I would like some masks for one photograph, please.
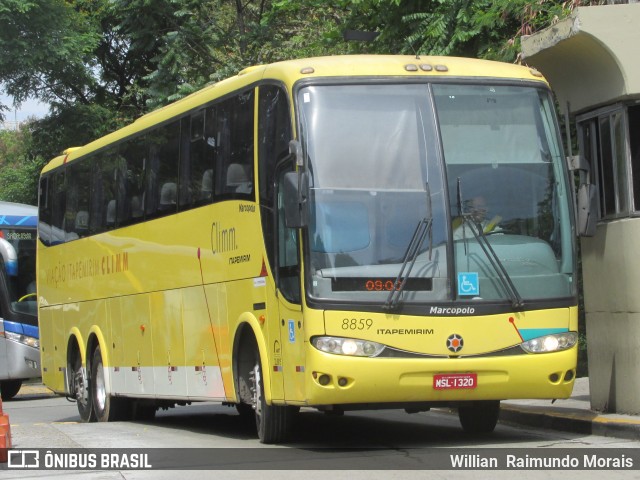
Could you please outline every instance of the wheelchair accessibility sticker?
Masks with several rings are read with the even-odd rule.
[[[479,287],[479,280],[478,273],[474,272],[460,272],[457,277],[458,281],[458,296],[476,296],[480,294]]]
[[[293,320],[289,320],[288,322],[289,342],[294,344],[295,340],[295,321]]]

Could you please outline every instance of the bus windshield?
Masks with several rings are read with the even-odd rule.
[[[385,303],[395,290],[404,304],[459,300],[468,302],[529,300],[570,297],[573,293],[573,248],[569,208],[561,198],[568,195],[552,105],[546,91],[530,87],[499,85],[414,84],[348,85],[306,85],[298,94],[301,139],[310,175],[310,218],[307,241],[309,263],[307,270],[309,296],[339,303],[350,302]],[[421,222],[429,222],[428,231],[415,240]]]
[[[0,229],[0,249],[2,253],[10,309],[17,313],[37,314],[36,281],[36,228],[25,229],[21,228],[8,227]]]

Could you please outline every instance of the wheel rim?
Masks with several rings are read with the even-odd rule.
[[[102,367],[102,362],[98,362],[96,366],[94,382],[95,388],[95,401],[97,410],[101,412],[104,411],[106,403],[106,391],[103,368]]]
[[[259,363],[256,363],[251,373],[252,389],[253,393],[253,397],[252,406],[255,412],[258,423],[259,423],[261,418],[262,412],[262,402],[261,379],[261,375]]]
[[[75,381],[75,396],[76,400],[83,408],[87,408],[89,403],[86,375],[85,369],[81,366],[76,370]]]

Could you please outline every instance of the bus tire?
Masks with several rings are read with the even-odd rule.
[[[250,405],[245,403],[236,403],[235,406],[237,412],[239,416],[240,416],[244,419],[249,418],[253,419],[255,414],[254,408]]]
[[[93,353],[91,367],[90,397],[97,422],[106,422],[125,419],[127,411],[128,398],[117,398],[109,395],[106,386],[106,382],[100,346],[97,346]]]
[[[491,433],[495,428],[499,417],[500,405],[500,401],[479,401],[467,406],[463,406],[458,408],[459,419],[464,431],[470,433]]]
[[[83,367],[79,354],[74,357],[73,363],[71,364],[69,369],[72,373],[72,378],[70,381],[70,389],[76,401],[77,408],[82,422],[95,422],[96,418],[93,409],[89,387],[90,380],[87,376],[87,369]]]
[[[15,397],[18,393],[22,385],[22,380],[7,380],[0,382],[0,394],[2,401],[6,401],[11,399]]]
[[[267,404],[264,394],[262,370],[259,354],[256,352],[256,358],[254,366],[250,376],[253,394],[253,407],[255,411],[255,418],[258,435],[260,442],[266,444],[280,443],[286,440],[289,436],[295,412],[291,407],[272,405]]]

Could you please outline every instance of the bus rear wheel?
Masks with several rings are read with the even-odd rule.
[[[459,419],[464,431],[470,433],[491,433],[495,428],[499,417],[500,405],[500,401],[479,401],[467,406],[462,406],[458,408]]]
[[[6,401],[11,399],[17,395],[22,385],[22,380],[8,380],[0,382],[0,390],[2,401]]]
[[[272,405],[267,404],[264,394],[264,387],[261,364],[259,355],[256,351],[256,358],[254,366],[250,374],[250,382],[253,395],[253,408],[255,412],[256,425],[259,439],[261,443],[270,444],[282,442],[288,438],[291,428],[295,411],[292,407]]]
[[[80,418],[82,422],[94,422],[95,420],[91,399],[89,392],[89,380],[87,376],[87,369],[83,367],[79,354],[75,356],[75,357],[69,369],[72,373],[72,377],[70,380],[70,390],[75,398]]]
[[[100,347],[98,345],[94,351],[91,364],[90,398],[97,421],[101,422],[105,422],[125,419],[130,409],[128,403],[128,399],[112,397],[107,391],[105,373]]]

